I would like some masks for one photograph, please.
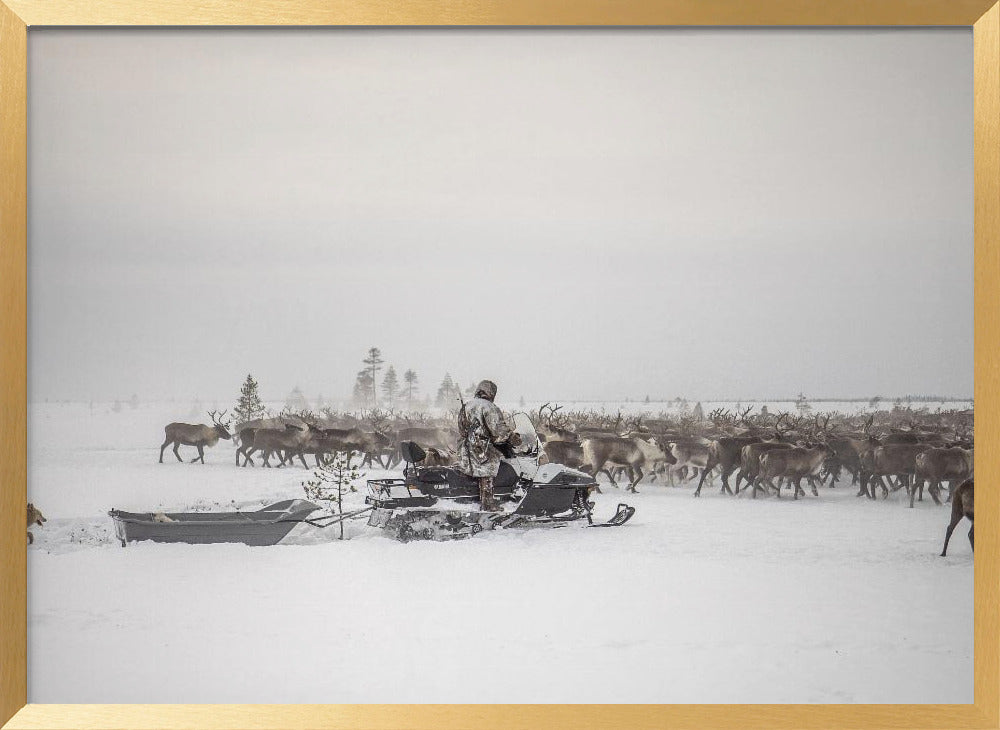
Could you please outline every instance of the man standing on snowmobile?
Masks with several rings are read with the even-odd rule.
[[[501,411],[494,402],[498,387],[492,381],[484,380],[478,384],[473,400],[463,404],[458,417],[459,440],[457,470],[479,480],[481,507],[487,511],[498,511],[502,509],[493,496],[493,481],[498,472],[502,455],[497,446],[506,443],[517,447],[521,441],[520,435],[509,427]]]

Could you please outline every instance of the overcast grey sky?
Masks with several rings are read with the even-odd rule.
[[[29,390],[31,398],[234,398],[247,371],[255,373],[266,396],[281,397],[295,385],[330,398],[348,395],[366,348],[376,344],[398,371],[414,368],[432,393],[447,369],[463,383],[490,376],[508,397],[567,399],[758,397],[928,393],[970,396],[973,378],[972,36],[970,30],[40,30],[29,34]]]

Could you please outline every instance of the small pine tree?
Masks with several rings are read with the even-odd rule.
[[[414,396],[417,392],[419,390],[417,373],[411,369],[408,369],[404,374],[404,378],[407,403],[407,407],[412,410]]]
[[[301,482],[307,499],[324,502],[329,511],[341,517],[339,524],[339,539],[344,540],[343,498],[346,492],[357,492],[355,482],[365,476],[352,462],[353,454],[339,451],[330,461],[313,471],[313,479]]]
[[[264,417],[265,409],[258,392],[258,384],[249,372],[241,388],[241,393],[233,412],[234,420],[237,425],[260,418]]]
[[[396,396],[399,391],[399,384],[396,372],[394,366],[390,365],[382,382],[382,391],[388,401],[388,405],[391,409],[394,405]]]
[[[697,402],[693,410],[692,416],[698,421],[702,421],[705,420],[705,416],[703,410],[702,404],[699,402]]]
[[[380,370],[384,361],[380,349],[376,347],[370,347],[366,356],[362,361],[370,375],[370,383],[372,402],[372,408],[377,406],[377,391],[376,387],[378,370]]]

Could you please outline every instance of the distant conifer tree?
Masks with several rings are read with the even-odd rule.
[[[437,392],[436,405],[440,407],[448,406],[460,391],[459,387],[454,382],[449,373],[446,373]]]
[[[417,372],[409,368],[404,374],[404,381],[406,385],[406,389],[407,407],[412,409],[413,401],[414,396],[419,389]]]
[[[380,349],[376,347],[370,347],[363,361],[370,376],[371,399],[372,407],[377,406],[377,375],[384,362]]]
[[[237,425],[263,417],[265,413],[265,409],[258,392],[258,384],[251,374],[248,374],[241,388],[241,393],[233,412],[234,420]]]
[[[399,384],[396,372],[394,366],[390,365],[382,382],[382,390],[388,402],[388,405],[391,409],[394,405],[396,396],[399,390]]]
[[[367,407],[372,405],[372,397],[374,390],[375,384],[370,371],[367,368],[358,372],[353,391],[353,400],[356,406]]]

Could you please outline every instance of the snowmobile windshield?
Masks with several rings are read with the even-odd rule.
[[[538,447],[538,437],[530,418],[525,412],[517,412],[512,414],[513,429],[521,436],[522,442],[521,446],[517,447],[515,451],[519,454],[530,454],[535,452]]]

